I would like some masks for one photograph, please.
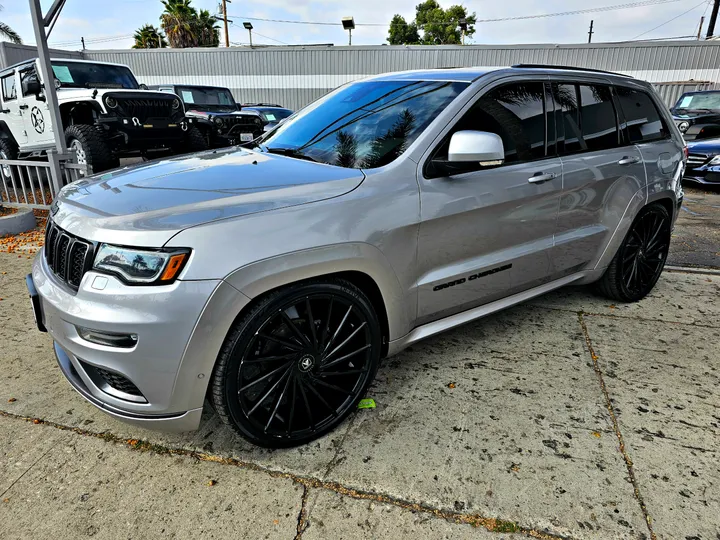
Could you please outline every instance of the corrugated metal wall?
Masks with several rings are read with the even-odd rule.
[[[656,83],[672,81],[699,81],[720,82],[720,41],[677,41],[668,42],[562,45],[551,44],[495,46],[441,46],[271,47],[267,48],[119,50],[72,52],[52,51],[55,57],[83,57],[90,60],[114,62],[130,65],[140,81],[149,85],[165,83],[203,84],[229,87],[239,102],[277,102],[296,110],[343,83],[369,75],[399,70],[461,66],[497,66],[521,63],[541,63],[585,67],[621,72]],[[35,48],[4,43],[0,45],[0,65],[7,65],[35,56]],[[676,96],[665,89],[668,105]]]
[[[35,46],[19,45],[6,42],[0,42],[0,69],[32,58],[37,57],[37,50]],[[82,59],[83,56],[81,52],[70,51],[51,49],[51,56],[54,58],[71,58]]]
[[[209,49],[186,49],[85,51],[85,58],[128,64],[145,84],[174,83],[218,85],[229,87],[240,102],[259,101],[280,103],[296,110],[341,84],[369,75],[398,70],[460,66],[495,66],[522,63],[542,63],[586,67],[616,71],[654,82],[698,80],[720,82],[720,41],[681,41],[676,42],[619,44],[475,46],[405,47],[386,46],[328,47],[293,47]]]

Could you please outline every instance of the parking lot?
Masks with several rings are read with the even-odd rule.
[[[232,434],[207,407],[199,432],[175,435],[146,431],[114,421],[76,395],[57,368],[49,337],[34,330],[23,278],[30,268],[28,247],[0,255],[0,449],[0,518],[4,538],[226,537],[251,538],[670,538],[707,540],[720,538],[720,472],[718,465],[720,359],[720,292],[718,224],[720,194],[687,188],[686,201],[674,236],[669,264],[702,269],[666,271],[650,297],[633,305],[612,305],[586,288],[568,288],[426,341],[385,362],[368,394],[378,407],[358,411],[336,431],[309,446],[273,452],[251,446]]]

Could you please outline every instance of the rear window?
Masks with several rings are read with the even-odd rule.
[[[553,84],[553,97],[561,113],[562,120],[558,123],[563,126],[563,136],[558,139],[558,149],[561,154],[569,154],[578,152],[603,150],[619,146],[619,133],[616,114],[612,99],[612,94],[609,86],[597,85]]]
[[[631,143],[636,143],[652,141],[667,137],[668,132],[657,108],[651,97],[644,92],[621,86],[617,86],[616,91],[621,108],[625,118],[625,126]]]

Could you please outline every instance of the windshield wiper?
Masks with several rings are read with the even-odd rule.
[[[675,109],[678,111],[695,112],[702,112],[711,113],[715,112],[715,110],[707,108],[699,108],[681,107],[683,108],[679,108]]]
[[[264,147],[266,152],[301,159],[310,161],[317,162],[319,161],[309,156],[294,148],[273,147],[273,148],[268,147]]]

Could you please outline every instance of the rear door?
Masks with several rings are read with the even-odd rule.
[[[12,71],[0,78],[0,97],[2,98],[0,110],[0,120],[5,122],[9,130],[15,139],[18,145],[23,146],[27,143],[28,139],[23,119],[24,109],[19,108],[21,104],[18,100],[18,90],[19,86],[16,71]]]
[[[595,263],[613,233],[633,196],[646,185],[644,165],[638,148],[626,141],[619,127],[620,120],[611,85],[600,82],[556,82],[552,82],[552,92],[555,103],[558,134],[558,150],[563,166],[563,191],[559,206],[557,231],[555,239],[554,260],[558,270],[565,274],[573,273]]]
[[[559,198],[562,190],[562,171],[560,159],[554,155],[554,127],[549,138],[546,117],[549,108],[543,80],[524,80],[496,85],[472,101],[460,118],[441,138],[426,161],[419,179],[421,191],[421,221],[418,245],[419,276],[418,320],[420,324],[508,296],[552,279],[554,268],[551,257]],[[433,170],[432,159],[446,159],[451,134],[461,130],[476,130],[496,133],[503,139],[506,160],[501,166],[472,163],[451,175]]]

